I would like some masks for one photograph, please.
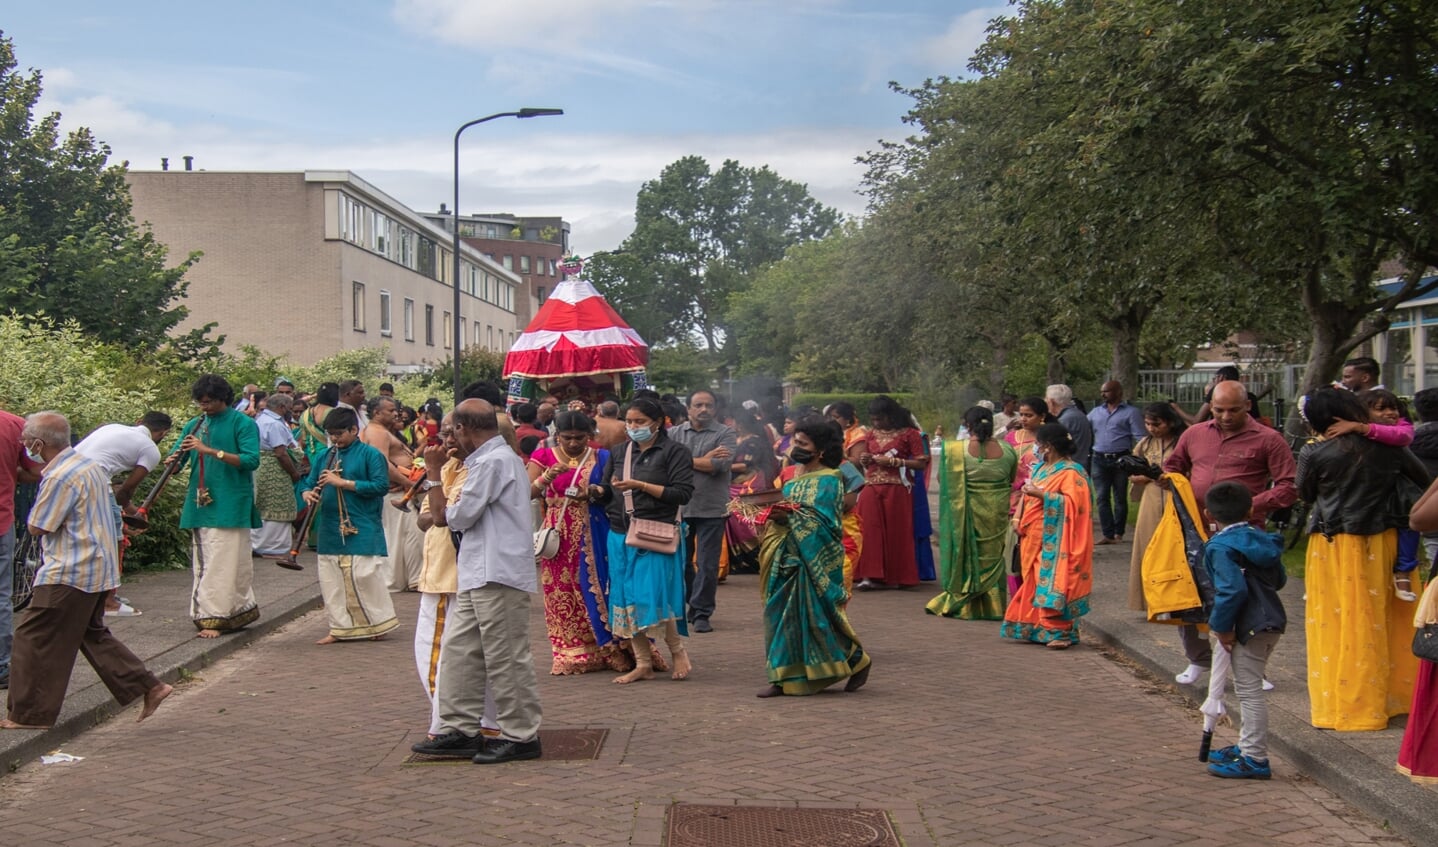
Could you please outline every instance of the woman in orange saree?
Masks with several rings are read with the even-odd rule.
[[[1020,542],[1023,583],[1009,603],[1000,632],[1003,638],[1046,644],[1050,649],[1064,649],[1079,641],[1077,619],[1087,613],[1092,583],[1093,532],[1091,488],[1085,470],[1071,459],[1075,444],[1061,423],[1044,424],[1036,433],[1036,443],[1041,461],[1022,490],[1024,497],[1017,520]]]

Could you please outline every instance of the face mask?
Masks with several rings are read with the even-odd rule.
[[[1042,463],[1044,459],[1043,453],[1039,447],[1035,445],[1032,450],[1035,461]]]
[[[23,448],[28,459],[37,464],[45,464],[45,461],[39,453],[32,451],[28,445]]]
[[[815,459],[815,455],[813,451],[798,447],[792,447],[789,453],[789,457],[791,461],[798,465],[806,465]]]
[[[641,428],[639,429],[628,429],[627,434],[632,441],[639,444],[647,443],[654,436],[654,431],[650,428]]]

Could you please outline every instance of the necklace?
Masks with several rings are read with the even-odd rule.
[[[563,448],[556,445],[554,452],[559,459],[570,468],[574,468],[578,467],[581,457],[576,456],[572,456]]]

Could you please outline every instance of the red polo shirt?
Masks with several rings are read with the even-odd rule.
[[[25,419],[6,411],[0,410],[0,533],[10,530],[13,526],[15,519],[15,506],[14,499],[18,468],[22,466],[32,470],[41,467],[26,457],[20,441]]]
[[[1268,513],[1292,505],[1298,497],[1295,481],[1296,463],[1288,444],[1278,432],[1259,423],[1250,414],[1242,428],[1232,433],[1224,433],[1213,420],[1193,425],[1183,432],[1173,452],[1164,463],[1163,468],[1166,472],[1183,474],[1189,478],[1198,504],[1202,509],[1207,492],[1215,483],[1229,481],[1243,484],[1254,497],[1252,524],[1261,528]]]

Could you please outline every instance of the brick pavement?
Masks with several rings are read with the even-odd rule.
[[[0,837],[6,845],[252,844],[285,842],[312,845],[585,844],[660,847],[666,806],[673,802],[886,808],[906,845],[1037,844],[1082,840],[1100,844],[1315,845],[1405,844],[1278,756],[1271,783],[1225,782],[1208,777],[1194,757],[1200,724],[1167,691],[1086,644],[1061,654],[998,640],[997,624],[936,619],[921,612],[932,589],[862,594],[852,604],[852,619],[876,661],[870,684],[859,693],[759,700],[752,696],[764,683],[757,577],[737,576],[721,587],[715,633],[691,639],[695,678],[615,687],[611,674],[540,678],[547,727],[606,727],[612,732],[597,761],[540,761],[498,766],[400,766],[427,719],[405,626],[385,642],[314,646],[325,627],[322,614],[310,614],[205,670],[142,726],[121,717],[84,734],[63,747],[86,761],[65,765],[29,765],[0,781]],[[537,609],[532,632],[541,669],[547,668],[547,647]],[[415,595],[400,595],[397,605],[407,624],[415,617]]]

